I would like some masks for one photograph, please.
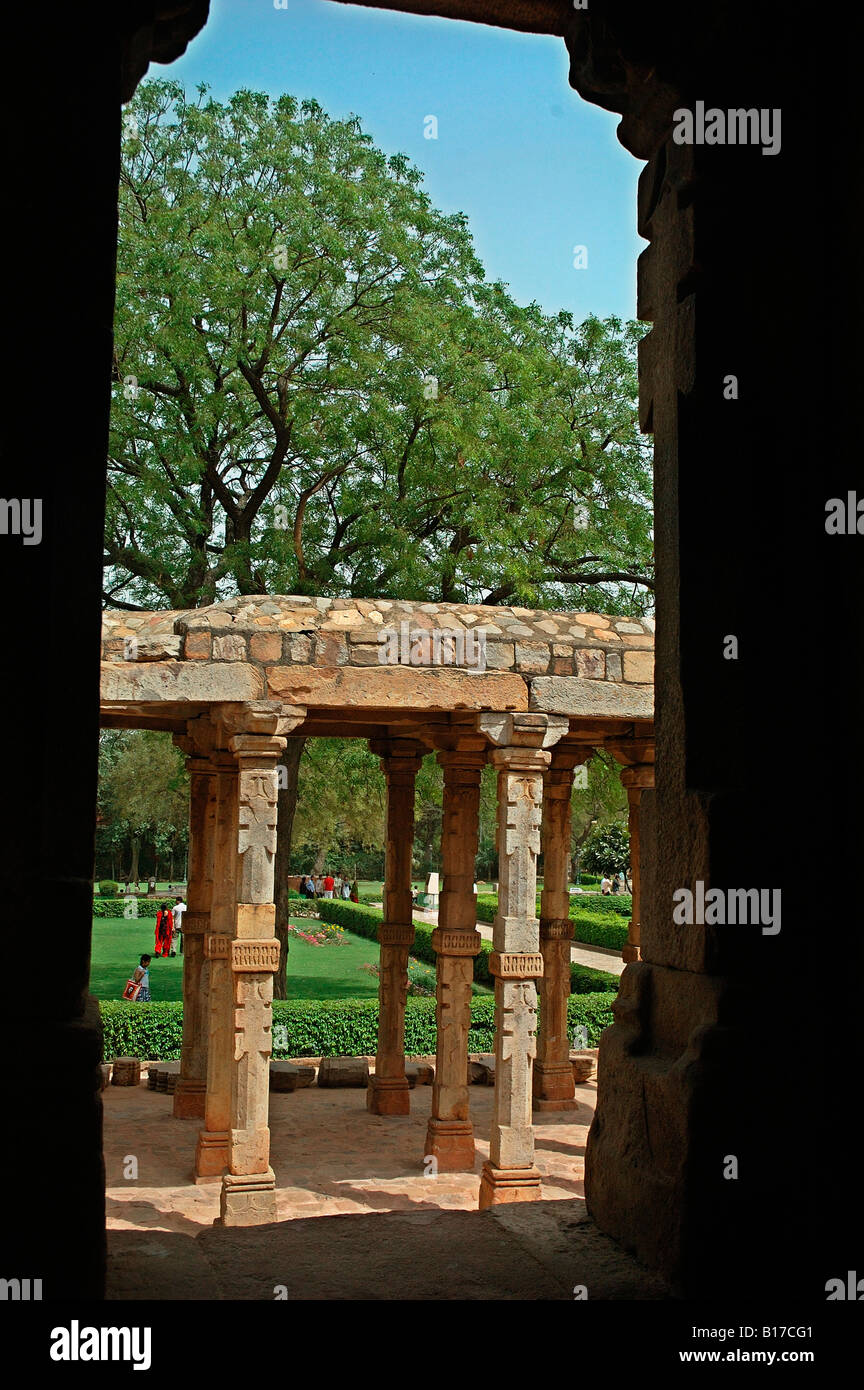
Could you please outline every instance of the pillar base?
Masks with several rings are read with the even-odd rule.
[[[367,1110],[377,1115],[410,1115],[410,1090],[408,1082],[405,1076],[392,1078],[372,1076],[369,1081],[367,1092]]]
[[[227,1173],[223,1174],[220,1207],[220,1223],[227,1227],[240,1227],[273,1223],[277,1220],[276,1209],[275,1172],[269,1167],[264,1173],[238,1175]]]
[[[541,1174],[536,1168],[524,1169],[501,1169],[486,1161],[482,1170],[479,1198],[479,1210],[485,1210],[495,1205],[538,1200],[542,1199]]]
[[[178,1079],[173,1102],[173,1115],[177,1118],[204,1118],[205,1112],[206,1081],[182,1077]]]
[[[230,1134],[227,1132],[205,1131],[199,1133],[195,1159],[195,1183],[219,1180],[229,1164],[229,1152]]]
[[[641,961],[641,946],[627,942],[624,946],[622,952],[622,960],[626,963],[637,962]]]
[[[429,1120],[423,1159],[432,1156],[437,1160],[437,1172],[452,1172],[473,1171],[475,1159],[475,1148],[472,1122],[468,1120],[441,1120],[433,1117]]]
[[[569,1059],[565,1062],[546,1063],[534,1062],[532,1087],[533,1091],[533,1108],[539,1112],[577,1109],[575,1086],[572,1066]]]

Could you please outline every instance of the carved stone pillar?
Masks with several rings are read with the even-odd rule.
[[[191,755],[185,760],[190,779],[190,804],[187,905],[183,921],[183,1032],[180,1074],[174,1096],[173,1113],[177,1118],[203,1118],[205,1111],[209,1022],[208,994],[210,968],[205,956],[205,938],[209,934],[213,891],[213,876],[218,797],[217,768],[193,734],[174,741]]]
[[[213,754],[216,765],[216,810],[214,844],[213,882],[209,931],[204,935],[203,952],[208,971],[207,1071],[203,1130],[199,1133],[195,1162],[196,1182],[219,1180],[228,1165],[231,1115],[231,1080],[233,1041],[232,1026],[232,983],[230,965],[230,944],[234,931],[236,896],[235,882],[236,868],[237,775],[234,761],[226,751]]]
[[[570,992],[571,943],[575,929],[568,913],[570,902],[568,888],[570,853],[571,797],[575,767],[591,757],[592,749],[559,746],[552,752],[551,763],[544,775],[541,838],[544,867],[539,933],[543,968],[540,986],[540,1021],[536,1058],[533,1070],[534,1109],[541,1112],[576,1109],[575,1090],[567,1025],[567,1003]]]
[[[632,900],[631,919],[628,925],[628,940],[622,951],[622,958],[627,963],[641,960],[641,881],[640,858],[640,803],[643,790],[654,786],[654,765],[641,763],[625,767],[620,774],[620,779],[628,794]]]
[[[422,749],[415,741],[406,739],[371,744],[372,750],[381,754],[381,766],[385,776],[387,793],[387,823],[384,898],[384,919],[378,933],[380,948],[378,1037],[375,1070],[367,1091],[367,1108],[378,1115],[407,1115],[410,1111],[410,1089],[405,1076],[404,1025],[409,950],[414,938],[411,879],[414,824],[415,779],[422,759]]]
[[[495,745],[490,760],[498,769],[498,836],[499,882],[498,909],[494,924],[490,969],[495,977],[495,1092],[489,1159],[483,1166],[479,1202],[481,1210],[500,1203],[538,1199],[541,1195],[540,1174],[535,1167],[532,1116],[532,1066],[536,1051],[537,994],[535,980],[542,976],[543,962],[539,947],[539,922],[536,913],[536,867],[540,844],[540,810],[542,802],[543,774],[551,760],[548,750],[568,729],[568,720],[554,716],[521,713],[502,716],[480,715],[478,726]]]
[[[472,1171],[475,1157],[473,1127],[469,1117],[468,1050],[474,959],[482,941],[476,929],[475,866],[477,849],[481,770],[486,760],[485,740],[476,737],[466,746],[438,753],[444,773],[442,837],[441,847],[444,884],[439,903],[438,925],[431,938],[437,955],[436,986],[437,1055],[430,1121],[428,1125],[424,1155],[436,1157],[438,1171]]]
[[[281,732],[300,723],[301,711],[282,717],[271,705],[220,706],[216,712],[219,743],[225,746],[217,761],[219,790],[211,930],[204,947],[210,963],[210,1032],[204,1130],[200,1138],[196,1170],[201,1178],[222,1176],[221,1219],[223,1225],[248,1225],[275,1220],[275,1176],[269,1162],[269,1074],[273,977],[279,958],[273,898],[273,866],[276,844],[277,761],[287,742]]]

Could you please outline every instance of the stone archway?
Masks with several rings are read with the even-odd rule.
[[[860,548],[823,531],[825,498],[850,490],[860,347],[850,341],[848,306],[860,289],[859,216],[837,193],[857,179],[856,44],[830,8],[801,28],[784,7],[732,5],[641,7],[596,0],[582,13],[568,4],[432,0],[413,9],[530,27],[559,21],[571,54],[573,83],[586,99],[622,113],[622,138],[649,165],[640,190],[640,224],[652,237],[643,265],[641,313],[656,324],[644,352],[644,419],[656,442],[658,597],[658,787],[644,793],[643,950],[618,1051],[625,1091],[605,1108],[608,1181],[591,1193],[596,1219],[691,1295],[785,1293],[824,1299],[825,1279],[853,1267],[845,1202],[858,1168],[849,1125],[800,1154],[800,1093],[820,1091],[824,1114],[843,1117],[855,1084],[858,1037],[834,989],[814,990],[806,952],[814,907],[794,897],[774,943],[710,931],[673,932],[668,905],[681,880],[796,885],[802,833],[789,813],[807,799],[843,812],[807,820],[806,845],[816,865],[855,864],[861,839],[860,667]],[[41,10],[19,6],[9,18],[10,51],[40,53],[40,97],[22,124],[17,94],[8,93],[9,186],[21,190],[18,254],[10,265],[8,315],[15,328],[4,429],[10,459],[32,458],[35,422],[46,419],[45,326],[56,312],[56,280],[44,270],[66,257],[65,310],[76,326],[76,351],[51,378],[51,404],[70,449],[41,449],[36,476],[46,521],[41,546],[0,551],[9,653],[30,676],[30,699],[13,678],[3,688],[9,786],[28,789],[4,845],[3,901],[13,921],[39,924],[41,958],[67,962],[55,989],[13,991],[8,1022],[33,1071],[67,1057],[66,1086],[49,1111],[34,1099],[28,1075],[6,1075],[7,1112],[20,1117],[33,1154],[50,1154],[62,1132],[66,1178],[77,1194],[58,1243],[53,1212],[40,1216],[29,1199],[8,1215],[8,1260],[59,1288],[100,1294],[104,1259],[96,1026],[86,995],[95,782],[96,676],[118,114],[149,62],[175,58],[206,20],[207,0],[119,7],[109,26],[82,24],[80,8],[60,10],[46,29]],[[756,152],[668,147],[671,108],[706,98],[723,107],[783,108],[784,153],[772,162]],[[644,1107],[647,1057],[655,1056],[662,1079],[653,1112],[665,1114],[678,1157],[664,1169],[647,1125],[630,1154],[613,1142],[614,1125]],[[61,674],[66,742],[60,757],[43,698]],[[87,161],[56,160],[48,180],[41,160],[70,127]],[[722,1183],[716,1157],[733,1149],[749,1157],[746,1183]],[[7,1190],[22,1188],[19,1150],[5,1153]],[[738,635],[743,665],[717,657],[725,633]],[[657,821],[677,848],[654,861]],[[742,386],[732,411],[721,388],[730,373]],[[764,766],[754,764],[748,732],[764,737]],[[57,241],[57,207],[79,209]],[[789,462],[819,460],[791,486]],[[790,1064],[790,1047],[804,1027],[809,1046]],[[741,1248],[760,1252],[742,1268]],[[698,1058],[683,1043],[701,1038]]]

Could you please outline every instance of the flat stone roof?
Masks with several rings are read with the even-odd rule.
[[[131,612],[113,610],[103,613],[103,705],[269,700],[329,710],[396,706],[402,709],[529,709],[577,716],[650,719],[653,715],[654,619],[480,605],[295,596],[242,596],[204,608],[183,611]]]

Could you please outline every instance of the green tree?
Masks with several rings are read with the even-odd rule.
[[[519,307],[500,283],[486,283],[464,216],[438,213],[422,188],[422,176],[404,156],[377,151],[357,120],[331,121],[316,103],[240,91],[223,105],[200,93],[192,102],[174,82],[141,85],[133,105],[139,133],[123,142],[113,402],[105,544],[106,600],[135,607],[196,607],[239,592],[299,592],[542,604],[640,611],[651,601],[650,454],[636,423],[636,324],[546,315],[536,306]]]
[[[630,865],[630,841],[629,832],[620,825],[615,824],[603,827],[599,827],[590,834],[583,849],[581,859],[582,865],[590,872],[610,876],[623,872],[627,875]]]
[[[571,854],[575,866],[588,867],[583,858],[583,848],[594,831],[602,831],[612,825],[626,823],[628,812],[627,794],[620,780],[620,764],[608,753],[598,749],[585,766],[585,786],[574,785],[571,803]]]
[[[170,871],[175,856],[182,852],[188,840],[188,779],[181,754],[174,746],[169,734],[153,731],[127,731],[119,733],[103,733],[100,766],[99,813],[101,822],[100,829],[106,843],[121,847],[129,854],[129,877],[135,881],[139,876],[139,861],[142,844],[151,846],[156,868],[167,859]]]

